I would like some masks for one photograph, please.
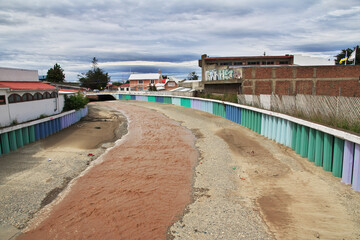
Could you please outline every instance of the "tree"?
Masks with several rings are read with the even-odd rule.
[[[86,73],[82,73],[82,74],[78,76],[82,87],[93,89],[101,89],[105,88],[108,83],[110,82],[110,75],[109,77],[107,72],[106,74],[102,69],[98,67],[98,63],[97,65],[98,60],[95,56],[92,61],[92,69],[91,69]]]
[[[198,74],[197,76],[196,72],[190,72],[188,75],[188,80],[198,80]]]
[[[357,46],[353,48],[355,49],[351,49],[349,48],[341,50],[341,51],[342,52],[335,56],[336,58],[335,62],[337,66],[338,65],[340,64],[340,60],[345,57],[345,52],[346,52],[348,59],[350,56],[356,48],[356,65],[360,65],[360,49],[358,44]],[[346,64],[353,64],[354,61],[350,61],[346,60]],[[341,63],[344,64],[345,64],[345,62]]]
[[[46,81],[51,82],[59,83],[64,82],[65,78],[65,74],[62,72],[64,71],[59,64],[56,63],[53,68],[50,68],[47,73],[46,80]]]
[[[75,95],[71,95],[69,98],[66,94],[65,97],[65,101],[63,111],[67,111],[74,110],[72,109],[78,110],[85,107],[88,104],[89,100],[88,98],[79,92]]]

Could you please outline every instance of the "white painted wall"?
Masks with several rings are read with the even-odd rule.
[[[16,103],[9,104],[10,116],[11,116],[10,123],[7,124],[10,124],[15,120],[19,123],[39,118],[42,114],[50,116],[51,115],[55,114],[60,113],[62,109],[61,110],[57,107],[58,103],[57,102],[57,98],[49,98],[51,99],[47,99],[32,101]]]
[[[61,94],[60,96],[59,94],[59,107],[60,113],[62,111],[64,106],[65,100],[65,95]]]
[[[38,71],[36,70],[15,69],[9,68],[0,68],[0,81],[39,81],[38,76]]]

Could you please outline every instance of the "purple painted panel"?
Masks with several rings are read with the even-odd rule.
[[[354,143],[347,141],[345,141],[344,150],[343,164],[342,175],[342,182],[346,184],[351,184],[352,176],[353,165],[354,157]]]
[[[356,144],[355,143],[354,161],[353,178],[352,184],[352,188],[356,191],[360,191],[360,145]]]

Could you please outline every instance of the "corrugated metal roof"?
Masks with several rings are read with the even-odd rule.
[[[160,74],[156,73],[148,73],[146,74],[132,74],[129,76],[129,80],[151,80],[158,79],[160,78]]]
[[[0,88],[7,88],[19,90],[23,89],[26,90],[47,89],[56,89],[56,87],[50,85],[39,81],[35,82],[21,82],[5,81],[1,81],[0,84]]]

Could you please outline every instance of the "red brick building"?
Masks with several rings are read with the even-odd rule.
[[[312,66],[301,66],[293,65],[293,59],[292,55],[278,56],[246,57],[239,57],[239,59],[245,59],[246,64],[234,65],[239,62],[234,57],[228,58],[209,58],[204,54],[199,62],[199,66],[202,67],[202,83],[205,92],[214,93],[232,93],[253,94],[257,95],[262,94],[292,95],[301,94],[337,96],[360,97],[360,65]],[[267,64],[267,61],[274,62],[274,64]],[[258,62],[260,64],[252,65],[253,62]],[[227,60],[227,64],[223,63]]]
[[[161,83],[162,79],[161,71],[158,73],[137,74],[132,74],[129,76],[130,88],[131,91],[146,91],[148,90],[150,85],[156,86],[154,84]]]

